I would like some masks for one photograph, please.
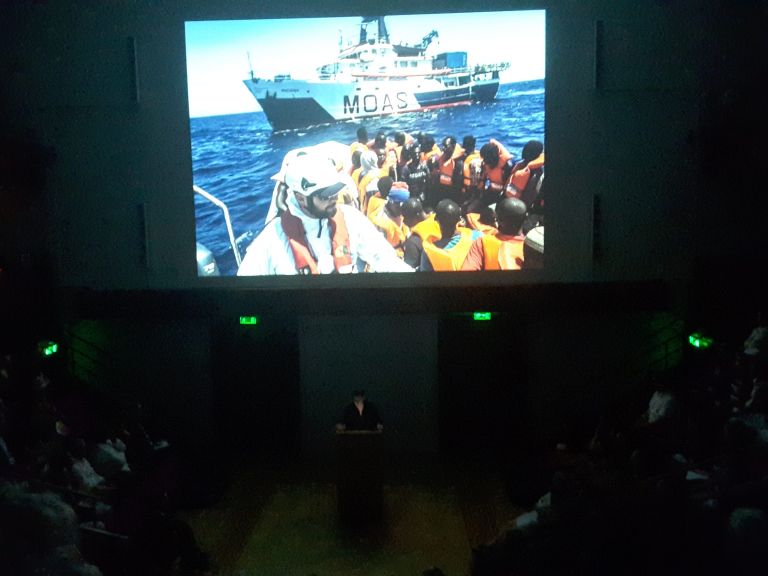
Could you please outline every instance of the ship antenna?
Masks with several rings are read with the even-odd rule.
[[[250,52],[247,52],[248,63],[249,67],[251,80],[254,80],[254,75],[251,63],[250,54]]]

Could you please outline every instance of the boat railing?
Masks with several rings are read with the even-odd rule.
[[[242,260],[235,237],[228,208],[225,203],[210,193],[193,183],[193,191],[198,194],[222,210],[224,217],[230,242],[238,267],[240,266]]]

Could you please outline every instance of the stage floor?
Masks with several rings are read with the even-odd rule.
[[[493,537],[504,524],[520,512],[510,507],[504,500],[500,484],[490,475],[479,474],[477,469],[462,470],[463,466],[407,465],[393,471],[384,480],[384,511],[382,525],[361,531],[342,527],[337,520],[336,489],[329,472],[305,466],[284,467],[265,472],[263,467],[236,470],[226,494],[218,504],[208,509],[190,511],[185,514],[202,548],[210,554],[214,565],[222,576],[356,576],[418,575],[432,566],[438,567],[448,576],[462,576],[468,573],[472,547]]]

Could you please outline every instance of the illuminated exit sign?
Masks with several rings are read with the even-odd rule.
[[[239,324],[242,325],[257,325],[259,321],[259,320],[258,316],[240,316],[239,319]]]
[[[473,313],[473,319],[476,321],[490,321],[492,318],[492,313],[490,312],[485,312],[478,311]]]

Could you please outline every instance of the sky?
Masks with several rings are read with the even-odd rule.
[[[343,48],[358,41],[361,17],[343,18],[313,18],[270,20],[198,21],[185,23],[188,92],[190,118],[258,111],[260,107],[243,83],[253,69],[254,76],[270,78],[277,74],[290,73],[294,78],[309,77],[318,66],[332,61],[339,52],[341,37]],[[469,63],[510,62],[510,69],[502,74],[502,83],[545,78],[545,11],[490,12],[468,14],[385,16],[390,42],[416,44],[433,29],[440,35],[429,48],[434,52],[451,51],[467,51]],[[375,31],[375,22],[367,29]]]

